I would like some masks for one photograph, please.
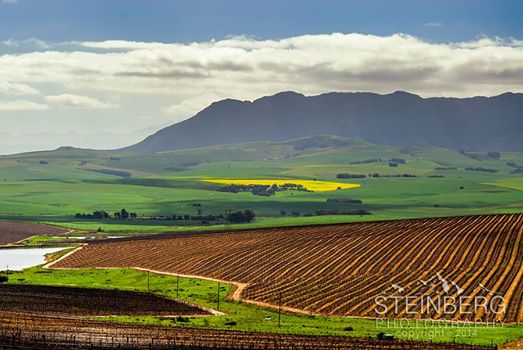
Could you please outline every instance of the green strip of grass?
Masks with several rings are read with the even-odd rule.
[[[429,340],[445,342],[454,342],[488,345],[493,344],[500,344],[523,336],[523,326],[487,327],[457,327],[441,326],[414,328],[415,324],[411,323],[410,327],[402,328],[391,328],[386,325],[377,325],[375,320],[352,318],[307,316],[284,313],[281,316],[281,327],[278,326],[278,311],[260,307],[251,304],[226,300],[226,296],[233,291],[234,286],[221,283],[220,288],[220,303],[219,310],[227,314],[223,316],[190,318],[188,322],[182,322],[169,318],[147,317],[113,317],[112,320],[144,324],[183,325],[262,332],[278,332],[300,334],[324,335],[367,336],[375,337],[379,332],[391,333],[400,338],[408,338],[416,340]],[[10,275],[9,283],[69,286],[147,291],[149,286],[149,291],[174,298],[178,294],[181,299],[214,309],[218,309],[218,283],[200,279],[186,278],[150,273],[149,280],[146,272],[129,269],[46,270],[38,266]],[[227,322],[236,322],[236,326],[226,326]]]

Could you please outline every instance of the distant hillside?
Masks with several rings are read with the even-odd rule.
[[[454,98],[424,98],[404,92],[382,95],[371,93],[331,93],[308,97],[292,92],[284,92],[271,96],[261,98],[252,102],[227,99],[212,104],[190,119],[166,128],[125,150],[143,153],[262,140],[276,141],[325,134],[342,136],[365,140],[373,143],[391,145],[436,146],[457,149],[461,148],[486,150],[523,151],[523,94],[508,93],[494,97]]]

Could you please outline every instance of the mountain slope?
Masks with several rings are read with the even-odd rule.
[[[523,94],[508,93],[494,97],[452,98],[422,98],[416,95],[398,91],[392,94],[382,95],[371,93],[331,93],[309,97],[292,92],[284,92],[250,102],[227,99],[214,103],[191,118],[161,130],[143,141],[124,150],[143,153],[262,140],[278,141],[307,136],[326,134],[356,138],[379,144],[400,145],[438,146],[450,148],[466,148],[487,150],[514,151],[523,150],[523,140],[520,136],[523,132]]]

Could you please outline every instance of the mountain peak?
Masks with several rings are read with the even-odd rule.
[[[253,101],[255,103],[259,102],[272,101],[278,100],[279,101],[283,101],[297,99],[301,99],[306,97],[305,95],[292,91],[283,91],[285,92],[280,92],[273,95],[265,96],[260,98]]]
[[[388,95],[399,97],[407,97],[411,98],[422,99],[420,96],[412,93],[400,90],[398,90]]]
[[[523,121],[521,117],[523,102],[523,94],[504,94],[497,98],[425,98],[403,91],[383,95],[372,93],[331,93],[308,97],[290,90],[270,96],[263,97],[252,102],[227,99],[212,104],[194,117],[169,127],[126,149],[138,152],[155,152],[216,145],[257,141],[279,141],[325,134],[358,139],[377,144],[403,146],[435,146],[457,149],[470,149],[504,151],[523,151],[523,140],[520,136],[523,131]]]

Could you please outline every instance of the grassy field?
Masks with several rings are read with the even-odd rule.
[[[173,318],[128,316],[113,317],[109,319],[125,322],[185,326],[193,326],[250,331],[324,335],[331,334],[350,336],[375,336],[380,332],[392,333],[400,338],[408,339],[468,343],[489,345],[503,343],[523,336],[523,326],[471,326],[446,324],[436,325],[411,322],[409,325],[387,324],[368,319],[311,316],[282,313],[279,323],[277,310],[263,308],[249,304],[227,300],[227,295],[231,293],[233,286],[205,280],[179,277],[149,273],[149,290],[147,272],[130,269],[51,270],[44,270],[40,266],[11,274],[9,283],[30,284],[39,284],[59,286],[70,286],[145,291],[175,297],[224,312],[225,316],[217,316],[190,318],[188,322],[181,322]],[[236,326],[227,326],[227,322],[236,322]],[[218,307],[218,289],[220,301]]]
[[[123,208],[138,213],[139,217],[182,215],[219,215],[225,212],[249,208],[255,211],[257,220],[243,227],[253,227],[426,217],[523,211],[521,192],[523,183],[521,174],[513,174],[514,168],[506,163],[523,164],[523,153],[502,153],[500,158],[481,153],[472,154],[437,148],[401,149],[336,137],[326,136],[281,142],[257,142],[240,145],[227,145],[146,155],[107,151],[68,149],[0,157],[0,218],[46,222],[84,230],[95,230],[100,226],[107,232],[153,232],[210,229],[199,221],[178,221],[140,220],[121,222],[112,220],[100,221],[74,219],[76,213],[89,213],[96,210],[105,210],[111,214]],[[231,193],[216,191],[224,184],[210,183],[209,178],[226,181],[255,180],[314,183],[335,182],[360,185],[360,187],[328,191],[285,191],[269,197],[256,196],[250,193]],[[355,209],[371,211],[371,216],[349,215],[316,215],[319,210],[326,214],[338,214]],[[339,179],[335,176],[341,173],[367,175],[378,173],[381,177]],[[217,222],[213,229],[229,229],[225,222]],[[346,199],[360,199],[362,204],[347,203]],[[300,215],[292,218],[292,211]]]

